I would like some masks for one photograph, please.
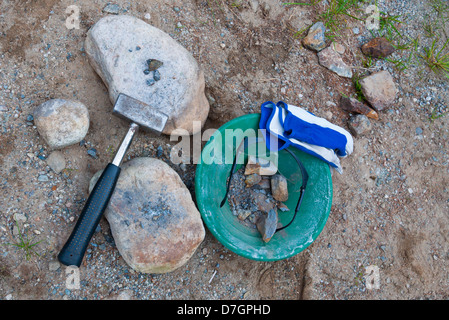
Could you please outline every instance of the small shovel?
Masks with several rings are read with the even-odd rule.
[[[156,109],[144,103],[124,94],[119,94],[114,106],[113,113],[121,117],[131,121],[131,125],[118,150],[112,162],[107,165],[92,191],[86,203],[70,236],[58,256],[58,260],[63,264],[69,266],[73,265],[79,267],[81,263],[88,245],[97,226],[107,206],[112,195],[121,170],[120,166],[136,132],[142,127],[158,133],[162,132],[168,120],[168,116]]]

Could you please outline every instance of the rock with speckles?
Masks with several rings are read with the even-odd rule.
[[[144,21],[129,15],[109,15],[99,20],[88,32],[85,41],[85,49],[89,62],[108,88],[110,101],[114,103],[120,93],[124,93],[153,107],[168,115],[169,119],[162,133],[169,135],[175,130],[182,135],[194,134],[200,131],[208,116],[209,110],[209,103],[205,95],[205,82],[204,73],[191,53],[166,33],[159,29],[148,24]]]
[[[80,102],[76,101],[60,99],[51,99],[41,104],[35,109],[33,114],[34,122],[40,135],[46,142],[51,149],[60,149],[77,143],[83,140],[88,131],[90,118],[88,110],[86,106]]]
[[[120,176],[109,204],[105,212],[105,216],[110,226],[113,238],[120,253],[129,266],[138,272],[147,273],[165,273],[173,271],[186,263],[204,239],[205,231],[200,214],[193,201],[190,193],[177,173],[164,162],[158,159],[141,157],[133,159],[123,164]],[[95,179],[99,179],[100,173],[96,173],[92,179],[90,186],[91,191],[95,183]]]

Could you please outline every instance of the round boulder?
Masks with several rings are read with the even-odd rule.
[[[52,99],[43,103],[36,108],[33,115],[35,124],[39,133],[43,138],[51,149],[60,149],[79,142],[85,137],[89,128],[89,123],[90,119],[87,107],[83,104],[77,101],[58,99]]]
[[[162,133],[169,135],[175,130],[184,134],[194,134],[199,132],[207,119],[210,107],[205,94],[205,83],[204,72],[190,52],[168,34],[144,21],[129,15],[109,15],[99,20],[87,33],[85,43],[85,49],[89,62],[108,88],[110,101],[114,104],[120,93],[126,94],[157,109],[166,114],[169,118]]]
[[[110,226],[113,238],[120,253],[129,266],[138,272],[149,273],[165,273],[173,271],[186,263],[203,240],[205,235],[205,231],[200,214],[193,201],[190,193],[177,173],[161,160],[143,157],[134,159],[123,164],[121,173],[109,204],[105,212],[105,216]],[[99,176],[98,172],[92,179],[90,190],[94,185]]]

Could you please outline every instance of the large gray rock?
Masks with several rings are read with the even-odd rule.
[[[109,223],[114,240],[119,251],[129,266],[137,271],[145,273],[164,273],[173,271],[186,263],[203,240],[205,235],[205,231],[200,214],[196,207],[188,190],[177,173],[161,160],[150,158],[136,158],[123,164],[121,173],[114,192],[105,213],[105,217]],[[97,172],[93,177],[89,188],[91,191],[101,173]]]
[[[35,124],[40,135],[44,139],[51,149],[60,149],[79,142],[85,137],[89,128],[89,123],[90,119],[87,107],[83,104],[77,101],[58,99],[52,99],[43,103],[36,108],[33,115]]]
[[[127,15],[106,16],[95,24],[88,32],[85,42],[85,49],[92,66],[102,79],[108,88],[111,102],[115,103],[119,93],[124,93],[159,109],[170,117],[163,133],[168,135],[176,128],[184,129],[193,134],[199,131],[200,127],[193,128],[193,121],[200,121],[202,126],[207,118],[209,111],[209,104],[204,92],[205,85],[204,74],[193,56],[182,46],[167,34],[139,19]],[[148,65],[151,60],[162,62],[151,71]]]

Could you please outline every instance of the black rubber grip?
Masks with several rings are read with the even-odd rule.
[[[58,260],[63,264],[69,266],[74,265],[79,267],[81,263],[88,245],[107,206],[114,190],[116,184],[121,170],[120,167],[110,163],[104,170],[92,191],[86,203],[70,236],[58,256]]]

